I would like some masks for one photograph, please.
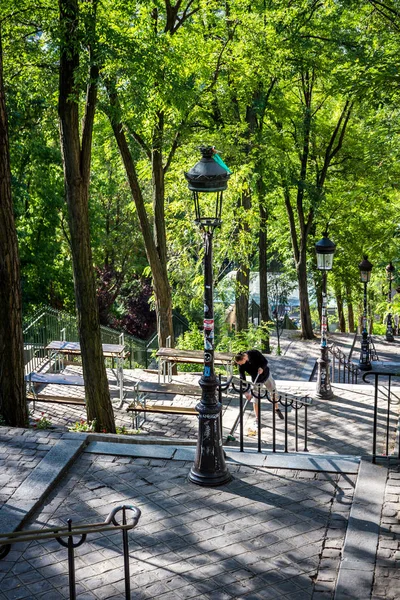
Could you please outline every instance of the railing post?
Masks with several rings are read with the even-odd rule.
[[[244,452],[244,439],[243,418],[243,382],[241,378],[240,380],[240,387],[239,406],[240,428],[240,452]]]
[[[258,415],[258,432],[257,430],[258,438],[258,452],[261,453],[261,427],[262,423],[261,402],[261,390],[260,386],[258,386],[257,391],[257,395]]]
[[[125,591],[125,596],[126,600],[130,600],[131,597],[130,592],[130,580],[129,557],[129,552],[128,533],[127,529],[123,528],[122,531],[123,544],[124,564]],[[122,511],[123,514],[122,519],[122,523],[124,526],[127,524],[126,515],[126,508],[127,507],[123,506]]]
[[[70,600],[76,600],[76,591],[75,572],[74,551],[74,547],[73,538],[71,534],[68,538],[68,554],[69,576],[69,584]],[[72,520],[69,518],[67,522],[69,531],[71,531]]]

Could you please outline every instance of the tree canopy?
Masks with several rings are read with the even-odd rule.
[[[253,1],[164,0],[116,2],[105,1],[97,5],[96,28],[89,29],[93,16],[87,2],[77,2],[82,15],[76,42],[82,49],[89,40],[96,52],[98,99],[94,117],[89,189],[90,240],[102,323],[123,327],[146,338],[158,325],[161,343],[170,330],[172,307],[200,325],[202,305],[202,241],[193,220],[192,201],[183,175],[199,158],[198,148],[202,143],[214,145],[233,172],[223,204],[223,225],[214,238],[214,271],[218,294],[220,282],[230,270],[261,270],[275,260],[299,285],[303,334],[312,337],[311,304],[320,287],[313,246],[326,230],[337,245],[333,271],[328,283],[335,298],[357,314],[362,291],[356,267],[365,253],[374,265],[372,284],[377,290],[383,281],[385,265],[391,260],[399,272],[398,190],[399,80],[398,67],[400,7],[396,0],[333,1]],[[34,4],[6,2],[2,24],[4,83],[9,122],[12,195],[21,264],[22,299],[25,314],[42,303],[71,310],[75,302],[70,231],[64,193],[62,156],[58,132],[57,97],[62,33],[54,4],[46,1]],[[84,82],[91,59],[84,51],[74,76],[81,119],[85,98]],[[236,295],[248,294],[246,278],[236,281]],[[351,318],[346,311],[345,328],[352,329]]]

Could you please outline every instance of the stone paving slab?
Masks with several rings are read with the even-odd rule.
[[[373,582],[378,541],[380,519],[388,471],[385,467],[367,462],[362,460],[357,481],[346,534],[335,592],[334,600],[364,600],[370,596]]]
[[[124,456],[133,456],[143,458],[154,458],[171,459],[176,451],[176,448],[172,446],[158,445],[157,446],[151,445],[128,444],[105,442],[90,442],[86,449],[86,452],[98,454],[102,454]]]
[[[236,449],[225,448],[225,462],[253,466],[262,466],[268,468],[293,469],[326,472],[357,473],[360,459],[359,457],[311,455],[303,453],[293,453],[287,454],[281,453],[271,454],[259,453],[254,451],[241,452]],[[177,447],[170,445],[149,445],[143,446],[139,444],[117,443],[96,441],[89,443],[85,450],[86,452],[106,455],[153,458],[193,461],[195,457],[196,447],[192,446]]]
[[[204,488],[190,483],[187,478],[192,463],[159,459],[130,458],[83,453],[31,521],[28,528],[64,524],[69,517],[74,522],[97,522],[104,519],[111,509],[124,503],[138,506],[143,513],[136,529],[129,534],[132,597],[136,599],[163,599],[270,598],[306,600],[326,587],[327,565],[334,574],[339,563],[338,551],[343,543],[356,475],[315,473],[232,465],[233,480],[221,488]],[[18,544],[0,564],[1,600],[22,599],[67,598],[66,550],[53,541]],[[79,599],[122,599],[124,590],[121,534],[110,532],[94,536],[76,550],[76,574]]]
[[[384,497],[379,533],[377,556],[375,563],[375,568],[372,595],[372,599],[398,600],[400,588],[400,465],[398,462],[389,468]]]
[[[0,507],[0,533],[4,533],[15,531],[27,518],[31,513],[40,503],[68,467],[82,450],[86,442],[84,436],[79,439],[73,440],[59,440],[57,444],[51,447],[47,453],[29,475],[17,488],[7,501]]]

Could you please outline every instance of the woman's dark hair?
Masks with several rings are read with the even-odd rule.
[[[234,359],[236,363],[239,361],[243,360],[245,353],[243,352],[241,352],[237,354],[236,355]]]

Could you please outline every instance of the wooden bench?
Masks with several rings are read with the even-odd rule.
[[[80,386],[84,386],[84,379],[80,375],[60,373],[40,373],[32,372],[25,376],[25,379],[28,385],[27,400],[33,402],[33,410],[35,407],[35,401],[57,403],[70,404],[85,405],[85,399],[81,397],[54,395],[56,394],[42,394],[35,389],[40,385],[59,385]]]
[[[175,396],[178,395],[187,396],[202,397],[202,391],[200,386],[185,384],[180,384],[148,382],[143,382],[139,381],[134,387],[134,399],[127,409],[127,412],[131,412],[137,428],[146,420],[146,413],[173,414],[196,416],[198,415],[196,408],[192,407],[172,405],[148,404],[147,400],[152,398],[153,402],[160,401],[159,395]],[[139,413],[144,413],[144,420],[139,424]]]
[[[156,354],[158,361],[158,382],[160,383],[162,374],[164,383],[167,377],[171,382],[172,368],[175,364],[204,364],[204,350],[181,350],[173,348],[159,348]],[[232,375],[235,354],[231,353],[214,352],[214,366],[224,366],[227,372],[227,376]]]
[[[59,373],[49,373],[51,372],[41,373],[32,372],[25,376],[25,380],[28,385],[27,400],[33,402],[33,409],[35,409],[35,401],[64,404],[73,404],[85,406],[86,402],[84,397],[72,396],[67,396],[55,394],[45,394],[37,391],[37,386],[42,386],[51,385],[84,387],[84,380],[82,376],[77,374]],[[119,397],[120,403],[117,408],[122,408],[122,403],[126,401],[126,394],[120,384]]]

